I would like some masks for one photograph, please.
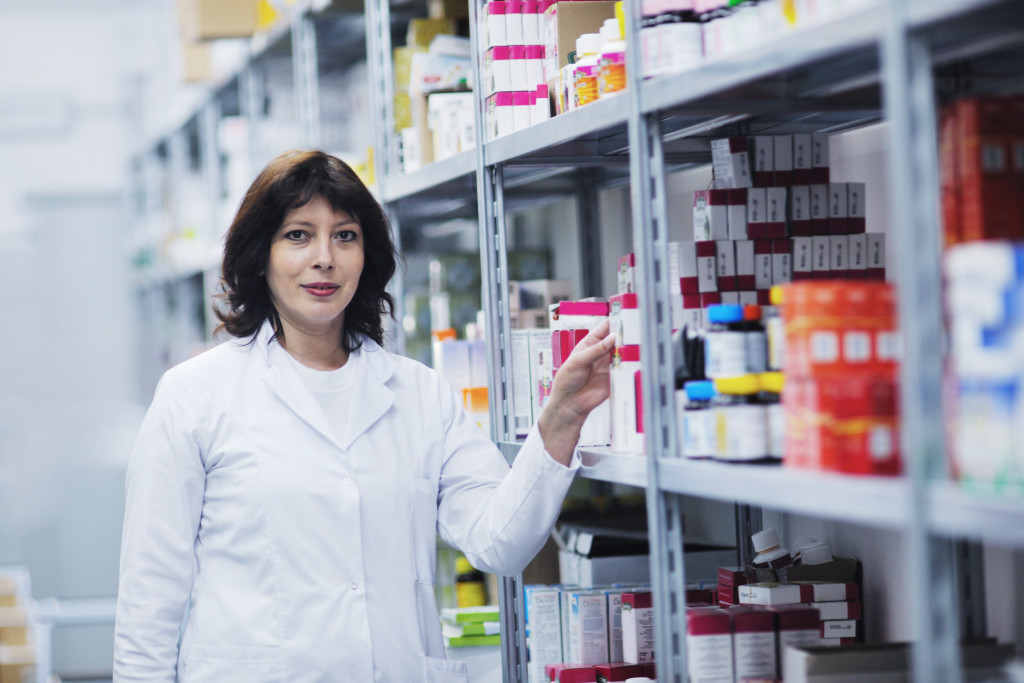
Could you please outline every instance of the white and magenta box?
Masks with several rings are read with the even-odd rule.
[[[654,642],[655,638],[654,623],[654,611],[651,592],[626,592],[622,594],[623,662],[630,664],[641,664],[654,662]]]
[[[505,24],[507,44],[511,46],[519,46],[524,45],[523,4],[522,0],[506,0]]]
[[[700,241],[695,243],[698,273],[698,286],[700,293],[718,292],[717,269],[717,246],[715,241]]]
[[[763,239],[767,237],[767,188],[750,188],[747,193],[747,234],[750,239]]]
[[[508,48],[510,75],[511,73],[511,90],[518,92],[524,92],[532,89],[529,83],[527,74],[526,47],[520,44],[512,44]],[[510,0],[510,4],[516,0]]]
[[[552,330],[573,330],[580,329],[589,331],[597,327],[609,316],[609,305],[607,301],[597,300],[581,300],[577,301],[561,300],[550,304],[551,317],[550,326]],[[520,281],[521,292],[525,292],[524,285],[530,281]]]
[[[636,394],[635,375],[641,370],[640,345],[619,346],[614,350],[612,367],[609,372],[611,411],[611,448],[613,452],[642,454],[645,449],[643,436],[638,427],[638,415],[639,407]]]
[[[536,422],[539,418],[547,399],[550,395],[553,381],[552,344],[551,331],[547,329],[531,329],[528,336],[530,371],[532,422]]]
[[[768,608],[776,614],[778,626],[778,650],[780,658],[780,673],[783,680],[787,679],[786,660],[785,653],[788,647],[813,647],[818,645],[820,640],[820,619],[819,611],[814,607],[804,604],[776,605]]]
[[[753,186],[766,187],[774,185],[774,142],[772,136],[754,136],[752,140],[753,168]]]
[[[836,278],[846,278],[849,268],[849,235],[829,235],[830,249],[830,265],[831,277]]]
[[[836,234],[843,235],[849,233],[847,183],[828,183],[829,201],[829,234]]]
[[[748,189],[733,189],[728,191],[727,199],[728,205],[728,238],[734,240],[742,240],[748,238],[747,222],[747,203]]]
[[[747,140],[744,136],[724,139],[715,139],[711,141],[712,161],[712,167],[715,187],[722,189],[747,188],[753,186]]]
[[[693,215],[694,223],[694,238],[697,242],[729,238],[728,219],[728,191],[719,189],[694,191]]]
[[[535,100],[531,100],[531,96],[535,98],[535,93],[525,91],[513,92],[513,125],[516,132],[529,128],[532,124],[532,111],[534,106]]]
[[[866,279],[867,275],[867,234],[851,234],[849,237],[849,268],[848,275],[849,279]]]
[[[669,286],[671,293],[677,291],[684,294],[691,293],[696,293],[700,292],[699,281],[696,242],[683,242],[669,242],[668,249]]]
[[[768,187],[766,191],[765,237],[773,239],[787,237],[788,233],[787,226],[787,187]]]
[[[485,74],[487,86],[485,94],[489,97],[499,93],[511,92],[515,90],[513,82],[511,48],[507,46],[497,46],[486,50],[484,62]]]
[[[688,677],[689,683],[722,683],[735,681],[734,668],[732,626],[729,611],[714,607],[694,608],[686,610],[687,625],[686,646]]]
[[[792,240],[788,238],[771,240],[772,248],[772,285],[784,284],[792,281]]]
[[[741,603],[746,604],[773,605],[841,601],[855,601],[860,599],[859,584],[855,583],[821,582],[768,583],[748,584],[741,587],[740,592]]]
[[[532,120],[533,126],[549,119],[551,115],[551,105],[549,95],[549,87],[545,84],[541,84],[536,88],[534,105],[532,111]]]
[[[575,590],[569,592],[569,641],[568,660],[572,662],[587,665],[606,663],[609,655],[608,642],[607,599],[603,591],[593,590]]]
[[[529,618],[528,624],[530,661],[528,666],[530,683],[545,683],[544,667],[549,664],[554,664],[563,662],[562,647],[561,608],[561,589],[557,587],[541,586],[525,586],[524,592]]]
[[[741,605],[727,608],[732,620],[734,667],[735,679],[742,681],[754,679],[774,679],[778,676],[776,621],[776,615],[768,609]]]
[[[486,7],[487,46],[490,48],[509,45],[507,37],[506,20],[507,2],[504,0],[488,0]]]
[[[544,54],[544,49],[543,45],[527,44],[524,48],[524,52],[526,79],[526,89],[535,91],[542,85],[546,83],[543,70]]]
[[[810,209],[811,235],[825,235],[829,234],[829,186],[824,184],[816,184],[809,187],[810,199]]]
[[[813,133],[811,136],[811,149],[812,183],[830,183],[829,141],[829,134],[825,133]]]
[[[791,219],[790,223],[791,233],[794,237],[805,237],[813,234],[811,221],[810,204],[810,186],[802,185],[790,188]]]
[[[793,281],[806,280],[813,279],[813,237],[793,237],[793,244],[792,267],[792,277]]]
[[[867,235],[867,279],[881,281],[885,281],[886,277],[885,242],[885,235],[880,233],[872,233]]]
[[[780,135],[773,138],[774,159],[773,182],[775,186],[787,187],[793,185],[793,136],[789,135]]]
[[[625,293],[609,297],[609,319],[612,332],[615,336],[616,346],[637,345],[641,344],[641,324],[637,293]]]
[[[539,9],[539,2],[536,0],[525,0],[522,5],[523,39],[525,45],[542,45],[543,39],[541,28],[541,13]]]
[[[738,240],[735,243],[736,277],[736,290],[741,292],[746,291],[752,291],[756,289],[756,273],[755,250],[754,252],[755,242],[752,240]]]
[[[722,292],[734,292],[737,290],[736,283],[736,277],[737,273],[736,264],[736,255],[734,245],[735,243],[731,240],[719,240],[715,242],[716,248],[716,260],[718,275],[718,290]]]
[[[796,134],[792,136],[793,138],[793,185],[805,185],[813,183],[812,149],[811,138],[811,134]]]
[[[488,112],[488,134],[490,141],[515,132],[514,103],[514,92],[499,92],[487,98]]]
[[[831,249],[830,236],[826,235],[816,235],[811,238],[812,242],[812,267],[814,279],[826,279],[830,276],[831,254]]]
[[[855,182],[846,183],[847,189],[847,201],[848,221],[847,226],[849,234],[862,234],[866,232],[866,187],[865,183]]]

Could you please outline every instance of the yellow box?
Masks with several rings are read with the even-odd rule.
[[[407,32],[406,47],[418,47],[424,49],[429,48],[431,42],[436,35],[445,34],[456,35],[457,26],[454,19],[439,18],[435,19],[414,19],[410,20]]]
[[[0,645],[29,645],[29,630],[27,626],[0,626]]]
[[[257,28],[259,19],[258,0],[180,0],[179,13],[182,23],[182,34],[188,41],[210,40],[224,38],[235,38],[251,36]]]
[[[211,63],[208,45],[201,42],[186,42],[182,42],[182,81],[186,83],[199,83],[211,78]]]
[[[433,18],[468,19],[469,15],[469,4],[467,0],[428,0],[428,17]]]

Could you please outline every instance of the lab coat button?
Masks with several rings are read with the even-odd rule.
[[[354,581],[351,585],[351,590],[355,591],[358,590],[358,584],[355,582]]]
[[[349,485],[351,482],[351,478],[347,477],[345,477],[344,479],[343,477],[342,483],[345,485]]]

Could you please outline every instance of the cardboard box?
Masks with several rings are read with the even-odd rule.
[[[791,234],[795,237],[804,237],[812,235],[810,207],[810,187],[803,185],[791,187],[790,198]]]
[[[691,683],[715,683],[734,680],[733,648],[731,620],[728,611],[711,607],[686,610],[687,626],[686,638],[688,679]]]
[[[652,602],[652,594],[648,592],[631,592],[622,594],[622,609],[623,661],[630,664],[639,664],[654,662],[654,641],[655,637],[654,620],[654,610]]]
[[[182,80],[186,83],[199,83],[205,81],[211,77],[211,65],[208,45],[201,42],[182,41]]]
[[[576,2],[564,1],[554,3],[547,8],[542,19],[542,29],[545,52],[545,76],[549,81],[568,64],[568,54],[575,50],[576,39],[581,35],[587,33],[598,33],[604,21],[615,16],[614,2],[600,1]]]
[[[772,136],[757,136],[752,139],[753,157],[753,177],[754,185],[760,187],[772,186],[774,182],[774,144]]]
[[[810,185],[810,212],[811,234],[816,236],[829,234],[829,196],[828,185],[820,184]]]
[[[735,138],[713,139],[711,143],[713,175],[715,188],[722,189],[749,188],[753,186],[752,174],[748,150],[747,139],[742,137]]]
[[[729,211],[729,190],[701,190],[694,193],[693,213],[694,239],[697,242],[728,239],[730,234],[728,221]]]
[[[567,659],[572,662],[585,665],[605,663],[608,661],[608,640],[607,599],[603,591],[572,590],[569,594],[569,646]]]
[[[248,37],[254,33],[258,24],[258,0],[179,0],[179,15],[183,37],[190,42],[228,38]]]
[[[774,169],[773,174],[775,186],[787,187],[793,185],[793,136],[789,135],[782,135],[780,136],[774,136],[773,144],[774,152]]]
[[[760,679],[775,679],[777,672],[777,652],[776,617],[774,613],[766,609],[746,606],[734,606],[727,609],[732,620],[733,646],[735,676],[737,680]]]
[[[740,601],[745,604],[772,605],[818,602],[858,600],[860,596],[859,583],[813,582],[802,582],[804,583],[749,584],[740,587]]]
[[[531,683],[542,683],[544,679],[544,667],[549,664],[563,662],[561,619],[561,589],[556,587],[536,586],[526,586],[524,592],[529,620],[527,624],[529,635],[529,678]]]

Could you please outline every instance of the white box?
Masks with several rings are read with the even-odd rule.
[[[633,293],[615,295],[609,298],[609,319],[611,331],[615,338],[615,346],[626,346],[639,345],[641,342],[642,328],[637,294]]]
[[[754,136],[753,141],[753,178],[755,186],[767,187],[774,184],[774,139],[770,136]]]
[[[545,683],[544,665],[562,662],[561,597],[561,591],[558,587],[525,586],[524,591],[529,619],[527,626],[529,634],[529,683]]]
[[[829,198],[828,185],[822,184],[810,185],[810,209],[811,235],[824,235],[829,234]]]
[[[537,2],[533,0],[526,0],[523,4],[523,42],[528,46],[539,46],[543,47],[543,41],[541,27],[541,16]]]
[[[792,187],[790,192],[791,222],[791,235],[796,236],[803,237],[812,235],[810,217],[810,186],[801,185]]]
[[[766,191],[766,236],[773,239],[787,237],[787,187],[768,187]]]
[[[796,134],[792,136],[793,138],[793,184],[798,185],[809,184],[813,182],[812,165],[812,147],[810,134]]]
[[[885,276],[886,261],[885,256],[885,235],[880,233],[872,233],[867,235],[867,269],[868,277],[873,279],[884,280]]]
[[[637,430],[636,374],[641,368],[638,345],[617,349],[616,353],[629,360],[618,360],[609,372],[612,426],[611,439],[611,451],[621,453],[644,454],[644,435]]]
[[[830,243],[830,270],[835,273],[845,273],[849,268],[849,236],[845,235],[832,235],[829,237]]]
[[[581,434],[578,446],[582,447],[599,446],[609,446],[611,442],[611,417],[610,400],[606,400],[593,409],[587,417],[581,429]]]
[[[526,50],[525,46],[519,44],[509,45],[509,65],[511,81],[511,90],[515,92],[527,92],[536,87],[536,84],[531,87],[529,80],[527,67]]]
[[[569,661],[585,665],[607,663],[609,654],[608,639],[607,599],[603,591],[569,591]]]
[[[760,290],[769,290],[773,283],[773,263],[772,244],[771,240],[754,240],[755,264],[755,289]]]
[[[845,601],[859,600],[859,584],[853,583],[821,582],[804,582],[800,583],[772,583],[749,584],[738,587],[741,604],[779,605],[812,602]]]
[[[735,277],[737,273],[736,254],[733,240],[719,240],[715,242],[716,246],[716,257],[719,280],[721,284],[721,278],[726,277]]]
[[[774,150],[774,184],[777,186],[788,186],[793,185],[793,140],[791,135],[774,136],[773,146]]]
[[[740,240],[735,242],[736,262],[736,290],[742,292],[756,289],[755,275],[756,271],[755,261],[754,240]]]
[[[772,284],[775,285],[787,283],[792,281],[792,255],[791,257],[792,245],[791,240],[787,238],[772,240],[773,244],[772,261]]]
[[[747,208],[747,233],[750,238],[755,239],[763,239],[767,237],[767,192],[766,188],[750,188],[747,194],[748,199]]]
[[[711,143],[713,173],[715,187],[719,189],[748,188],[752,186],[752,178],[746,138],[739,137],[723,139],[714,139]]]
[[[487,31],[487,47],[504,46],[508,45],[506,25],[506,2],[503,0],[491,0],[487,5],[487,19],[486,23]]]
[[[507,44],[511,46],[519,46],[524,45],[524,27],[522,9],[522,2],[519,0],[507,0],[506,4],[505,25]]]
[[[517,437],[522,437],[528,434],[533,423],[533,413],[530,351],[529,346],[529,336],[532,330],[524,329],[511,329],[512,401],[513,427]]]
[[[792,262],[793,280],[811,279],[813,270],[813,237],[795,237],[793,240],[793,251]]]
[[[651,593],[647,592],[623,593],[621,600],[622,608],[622,628],[623,644],[622,661],[633,664],[654,663],[654,612]]]
[[[535,423],[539,418],[547,398],[550,394],[553,380],[553,373],[551,353],[551,330],[545,328],[531,329],[528,336],[529,348],[531,403],[531,422]]]
[[[694,222],[694,241],[705,241],[721,239],[727,239],[729,235],[728,220],[728,203],[729,193],[724,190],[703,190],[694,192],[694,204],[693,208]]]
[[[867,264],[867,244],[868,242],[866,234],[853,234],[849,236],[849,268],[851,279],[861,279],[866,276]]]
[[[831,258],[831,249],[830,236],[824,235],[816,235],[812,237],[813,261],[812,268],[814,272],[827,272],[830,270]]]
[[[813,133],[811,137],[811,151],[812,181],[816,183],[826,183],[830,181],[830,177],[829,168],[830,164],[829,157],[829,134],[825,133]]]
[[[854,638],[857,634],[857,619],[846,619],[844,620],[823,620],[821,624],[821,632],[822,638]]]
[[[689,683],[730,683],[734,682],[733,641],[729,613],[721,608],[688,608],[687,615],[686,654],[688,679]]]
[[[437,372],[458,391],[475,386],[472,382],[470,366],[470,344],[464,340],[446,340],[433,342],[433,365]]]
[[[681,293],[699,293],[699,279],[696,248],[696,242],[672,242],[668,244],[669,254],[669,265],[670,291],[677,291]]]
[[[716,259],[717,257],[717,250],[715,242],[711,241],[696,242],[696,248],[698,275],[699,280],[698,282],[699,292],[703,293],[714,292],[718,292],[717,269]]]
[[[866,230],[866,184],[859,182],[847,182],[848,222],[848,226],[850,234],[863,234]]]
[[[622,614],[621,589],[604,590],[607,600],[608,628],[609,662],[623,662]]]
[[[830,234],[846,234],[849,232],[848,221],[848,205],[847,188],[846,183],[829,183],[829,230]]]
[[[728,191],[728,238],[734,240],[742,240],[748,238],[747,220],[747,189],[734,189]]]
[[[486,96],[490,96],[499,93],[515,91],[513,80],[511,52],[509,46],[499,46],[489,49],[485,54],[485,72],[487,80]]]

